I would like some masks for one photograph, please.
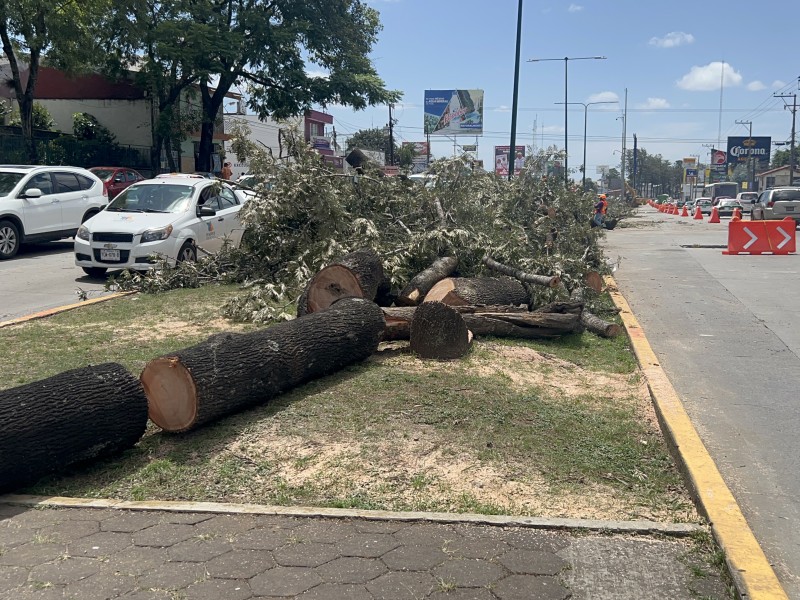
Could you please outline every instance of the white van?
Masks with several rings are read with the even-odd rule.
[[[744,211],[751,212],[754,203],[758,201],[759,193],[755,192],[741,192],[736,195],[736,199],[741,205]]]

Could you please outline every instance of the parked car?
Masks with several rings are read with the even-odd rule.
[[[224,183],[197,176],[174,175],[142,181],[132,185],[119,194],[102,212],[90,219],[80,227],[75,238],[75,263],[91,277],[103,277],[109,269],[149,270],[156,261],[156,256],[164,257],[172,264],[181,261],[193,261],[197,259],[198,248],[211,252],[219,251],[227,238],[236,246],[241,240],[243,230],[239,220],[239,212],[246,198]]]
[[[712,199],[712,206],[718,206],[719,204],[722,200],[725,200],[734,199],[730,196],[718,196]]]
[[[11,258],[16,255],[21,244],[33,242],[51,241],[74,236],[82,223],[97,213],[108,204],[108,198],[102,182],[93,174],[82,168],[61,166],[0,165],[0,260]]]
[[[686,207],[688,212],[689,212],[693,215],[694,213],[696,200],[694,199],[687,199],[684,204]]]
[[[695,199],[694,206],[700,208],[702,214],[711,214],[712,206],[712,199],[709,197],[700,197]]]
[[[733,199],[721,199],[717,206],[719,217],[726,216],[733,216],[734,210],[737,208],[742,210],[742,206],[737,200]]]
[[[134,183],[145,179],[139,172],[133,169],[118,167],[93,167],[88,170],[95,174],[103,183],[107,192],[109,199],[112,199],[123,190]]]
[[[757,201],[759,195],[758,192],[742,192],[737,194],[736,198],[742,206],[745,211],[750,212],[752,209],[753,204]]]
[[[794,219],[796,224],[800,224],[800,187],[792,187],[786,186],[768,189],[760,193],[758,200],[753,205],[751,215],[751,220],[779,220],[789,216]]]

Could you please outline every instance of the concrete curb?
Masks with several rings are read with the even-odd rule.
[[[207,502],[163,501],[130,501],[103,499],[35,496],[27,495],[0,495],[0,504],[18,505],[35,507],[112,509],[142,511],[191,512],[226,514],[246,514],[328,518],[354,518],[377,521],[458,523],[554,530],[579,530],[609,533],[640,534],[660,534],[675,537],[683,537],[706,529],[701,525],[690,523],[664,523],[648,521],[611,521],[580,519],[546,518],[465,513],[415,512],[404,512],[313,507],[277,506]]]
[[[38,312],[14,319],[0,322],[0,329],[10,326],[19,324],[38,319],[45,318],[50,316],[82,307],[103,302],[117,298],[137,293],[132,291],[130,292],[120,292],[76,303],[53,308]]]
[[[616,304],[648,386],[661,427],[684,475],[691,492],[700,510],[710,522],[713,535],[724,552],[728,568],[741,597],[751,600],[789,600],[743,515],[741,510],[696,431],[677,394],[652,349],[641,327],[626,300],[621,294],[613,277],[607,276],[605,280],[609,293]]]

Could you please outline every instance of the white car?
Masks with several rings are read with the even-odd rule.
[[[150,270],[158,257],[164,257],[171,263],[197,260],[197,247],[211,253],[221,250],[226,237],[235,245],[240,243],[243,231],[238,214],[246,198],[224,183],[199,176],[174,175],[138,182],[125,189],[102,211],[81,226],[75,238],[75,264],[80,267],[91,277],[103,277],[109,269]]]
[[[74,236],[82,223],[102,210],[108,203],[108,197],[102,181],[87,170],[81,168],[60,166],[0,165],[0,260],[14,257],[23,243],[50,241]]]

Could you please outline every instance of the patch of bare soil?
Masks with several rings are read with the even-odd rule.
[[[145,333],[152,339],[161,340],[179,336],[211,335],[225,331],[240,331],[244,329],[244,325],[233,323],[223,317],[196,322],[190,322],[171,319],[153,323],[142,324],[138,323],[115,329],[115,335],[124,340],[133,340],[138,339]]]

